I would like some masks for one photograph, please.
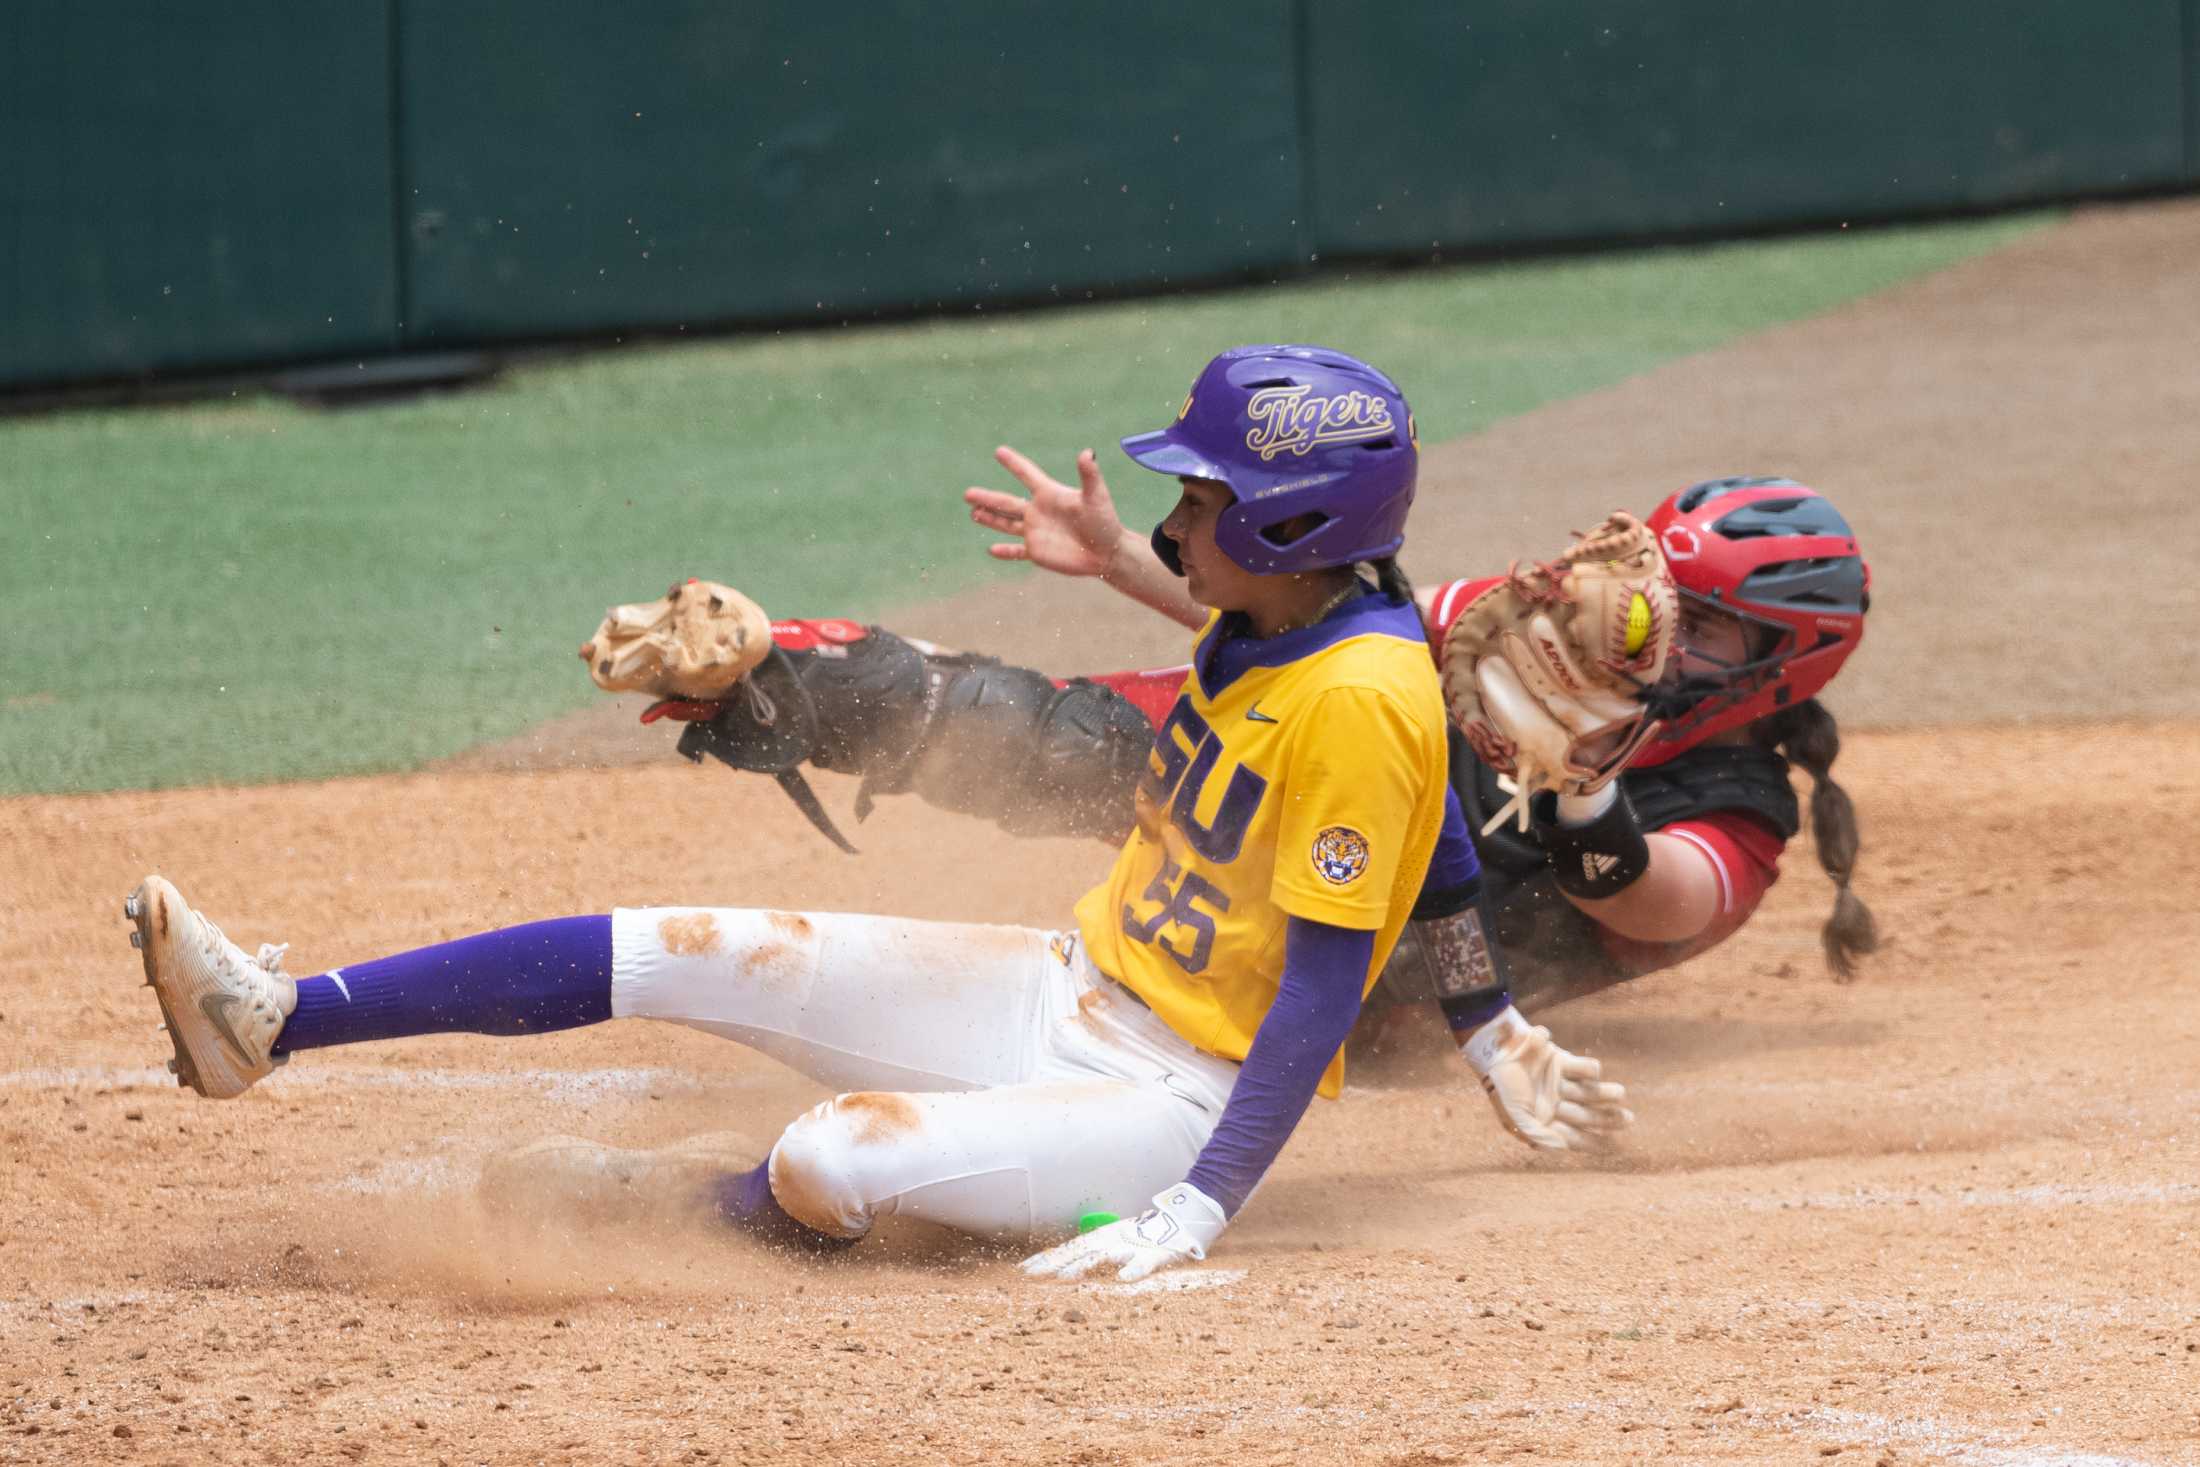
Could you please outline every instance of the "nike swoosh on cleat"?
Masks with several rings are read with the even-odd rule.
[[[199,1002],[201,1012],[242,1064],[252,1066],[258,1063],[234,1030],[229,1011],[241,1001],[235,995],[224,992],[215,992],[203,995]]]

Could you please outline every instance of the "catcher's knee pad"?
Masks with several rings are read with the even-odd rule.
[[[1142,713],[1111,689],[1082,681],[1061,688],[1035,670],[996,664],[975,664],[962,669],[943,687],[914,786],[930,803],[991,819],[1016,834],[1111,835],[1120,832],[1129,817],[1131,796],[1154,732]]]
[[[1052,681],[1034,670],[995,663],[975,663],[956,670],[942,686],[914,787],[929,802],[996,820],[1023,795],[1018,786],[1049,704],[1057,691]]]
[[[816,710],[817,736],[812,758],[821,768],[844,773],[863,773],[897,764],[913,754],[923,733],[928,679],[925,655],[902,637],[874,627],[860,640],[817,650],[799,662],[802,685]]]
[[[823,1102],[788,1125],[770,1155],[768,1176],[774,1198],[795,1221],[837,1238],[858,1238],[868,1231],[873,1217],[864,1175],[863,1153],[879,1141],[867,1103],[898,1098],[860,1092]]]
[[[1015,833],[1059,833],[1103,837],[1119,834],[1127,825],[1136,784],[1146,768],[1155,730],[1144,714],[1114,689],[1081,679],[1057,691],[1039,724],[1037,744],[1024,771],[1033,800],[1011,811],[1004,822]]]

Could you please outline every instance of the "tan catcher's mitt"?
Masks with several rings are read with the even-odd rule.
[[[1451,714],[1481,760],[1514,781],[1514,797],[1488,821],[1485,834],[1516,814],[1522,831],[1528,828],[1530,798],[1540,791],[1587,794],[1610,782],[1657,729],[1642,696],[1662,675],[1677,627],[1678,597],[1655,536],[1631,514],[1614,513],[1549,563],[1514,563],[1506,578],[1479,596],[1447,631],[1441,655],[1445,691]]]
[[[663,598],[611,607],[592,638],[579,648],[593,681],[608,692],[645,692],[661,699],[710,700],[721,698],[772,652],[770,621],[760,606],[742,593],[718,583],[692,579],[672,586]]]

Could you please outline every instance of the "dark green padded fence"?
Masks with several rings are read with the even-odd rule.
[[[218,6],[165,6],[128,0],[17,0],[0,6],[0,388],[612,330],[813,319],[1045,299],[1298,269],[1311,257],[1724,231],[2200,184],[2200,0],[1845,0],[1296,0],[1250,7],[1164,5],[1157,0],[881,0],[864,6],[706,0],[547,6],[528,0],[241,0]]]
[[[1300,210],[1296,91],[1289,24],[1249,24],[1238,7],[1022,2],[729,5],[717,0],[561,9],[553,27],[536,0],[407,7],[400,82],[412,265],[408,334],[423,342],[770,317],[816,318],[1204,278],[1290,257]]]
[[[2200,185],[2200,0],[2183,0],[2183,26],[2182,65],[2185,135],[2185,158],[2184,181],[2189,185]]]
[[[12,0],[0,5],[0,383],[137,375],[158,370],[392,349],[397,344],[396,243],[392,226],[388,5],[381,0],[226,0],[220,5],[173,5],[121,0]]]
[[[2105,7],[2054,0],[1924,3],[1919,0],[1494,0],[1439,5],[1400,0],[1307,0],[1307,99],[1316,237],[1328,251],[1397,251],[1702,231],[2027,202],[2074,194],[2169,185],[2192,176],[2185,143],[2184,0],[2121,0]]]

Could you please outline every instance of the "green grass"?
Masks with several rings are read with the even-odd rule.
[[[1438,441],[1991,249],[2042,222],[2033,217],[1526,264],[1396,273],[1038,313],[619,350],[525,369],[482,391],[333,414],[265,399],[0,422],[0,792],[45,792],[312,777],[407,766],[518,730],[595,697],[572,651],[610,601],[645,597],[691,572],[740,584],[776,614],[869,613],[996,575],[956,498],[968,482],[1007,483],[987,454],[1010,440],[1065,475],[1075,449],[1164,423],[1211,352],[1249,340],[1314,340],[1363,355],[1396,374],[1414,402],[1424,443]],[[1102,454],[1127,515],[1158,516],[1172,486]]]

